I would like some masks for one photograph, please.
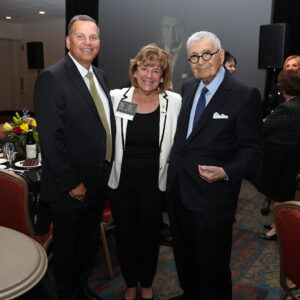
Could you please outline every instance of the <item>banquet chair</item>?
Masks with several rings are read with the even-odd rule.
[[[12,172],[0,169],[0,226],[7,227],[13,229],[29,236],[34,239],[42,245],[48,255],[48,259],[52,258],[52,254],[49,247],[52,241],[52,226],[49,231],[49,232],[43,235],[37,235],[34,228],[30,215],[29,209],[28,184],[24,178]]]
[[[280,257],[280,283],[283,290],[280,300],[289,299],[300,299],[300,296],[295,295],[294,290],[300,289],[300,217],[300,202],[296,201],[289,201],[280,204],[274,208],[275,224],[278,237],[278,241]]]
[[[102,215],[102,220],[100,224],[100,230],[102,243],[107,264],[109,274],[112,279],[113,277],[113,272],[112,268],[111,257],[108,244],[106,232],[115,229],[115,227],[111,211],[110,205],[108,200],[105,200],[105,203]]]

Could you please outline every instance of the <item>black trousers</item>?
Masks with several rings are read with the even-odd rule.
[[[58,295],[58,299],[69,300],[80,299],[80,293],[88,284],[88,277],[93,267],[98,247],[99,237],[99,228],[104,199],[103,201],[104,185],[93,195],[89,197],[82,202],[71,198],[67,194],[51,204],[51,208],[53,223],[53,233],[54,263],[53,261],[55,286]]]
[[[119,259],[123,276],[128,287],[136,287],[139,282],[142,287],[150,287],[156,272],[159,250],[159,232],[161,227],[163,202],[158,187],[158,169],[155,164],[136,159],[123,161],[121,178],[118,189],[111,191],[110,196],[113,217],[116,225],[117,249]]]
[[[209,299],[216,300],[232,300],[232,287],[230,265],[232,238],[232,221],[216,225],[214,224],[203,224],[203,218],[200,213],[187,210],[183,205],[180,196],[179,186],[176,182],[168,200],[168,211],[170,221],[176,267],[181,287],[184,291],[189,300],[205,300]]]
[[[300,156],[300,144],[294,145],[274,144],[266,142],[264,146],[263,161],[261,173],[261,185],[259,190],[269,198],[280,203],[287,201],[293,200],[295,199],[296,185],[297,185],[296,180],[299,168]]]

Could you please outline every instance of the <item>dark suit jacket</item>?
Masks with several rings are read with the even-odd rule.
[[[93,197],[100,185],[103,186],[103,175],[106,147],[106,134],[93,100],[83,79],[71,58],[67,55],[64,59],[44,70],[38,77],[35,85],[34,104],[42,153],[43,164],[42,185],[42,195],[45,200],[53,201],[74,188],[82,181],[87,189],[86,199]],[[109,101],[112,138],[113,143],[115,138],[115,126],[113,112],[106,77],[103,71],[97,68],[93,67],[94,72]]]
[[[188,209],[202,213],[204,219],[217,223],[233,216],[235,211],[241,180],[248,170],[258,161],[261,152],[262,134],[261,100],[259,91],[255,88],[251,88],[239,81],[226,70],[224,79],[203,113],[199,121],[187,139],[186,138],[191,108],[199,80],[192,78],[185,82],[182,95],[183,103],[179,117],[173,147],[171,152],[167,183],[167,195],[169,195],[174,183],[178,181],[183,205]],[[223,167],[230,180],[220,180],[214,183],[208,183],[199,177],[198,164]],[[229,118],[219,119],[214,117],[216,111],[219,115],[223,114]]]

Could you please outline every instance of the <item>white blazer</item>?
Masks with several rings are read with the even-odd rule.
[[[159,136],[160,155],[159,160],[159,169],[158,186],[161,191],[166,191],[166,181],[169,156],[173,141],[177,125],[177,120],[181,106],[181,97],[179,94],[169,91],[159,94],[160,107]],[[108,184],[110,188],[115,189],[118,187],[120,178],[123,155],[123,147],[122,138],[124,141],[124,148],[126,144],[126,133],[128,120],[125,118],[116,117],[116,132],[115,155],[111,172]],[[121,99],[132,103],[133,94],[135,87],[128,88],[111,90],[110,93],[113,104],[113,109],[115,113]]]

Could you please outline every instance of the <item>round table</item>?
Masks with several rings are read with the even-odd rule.
[[[12,299],[25,293],[38,283],[46,272],[48,263],[45,251],[40,244],[28,236],[14,230],[0,226],[0,299]]]

